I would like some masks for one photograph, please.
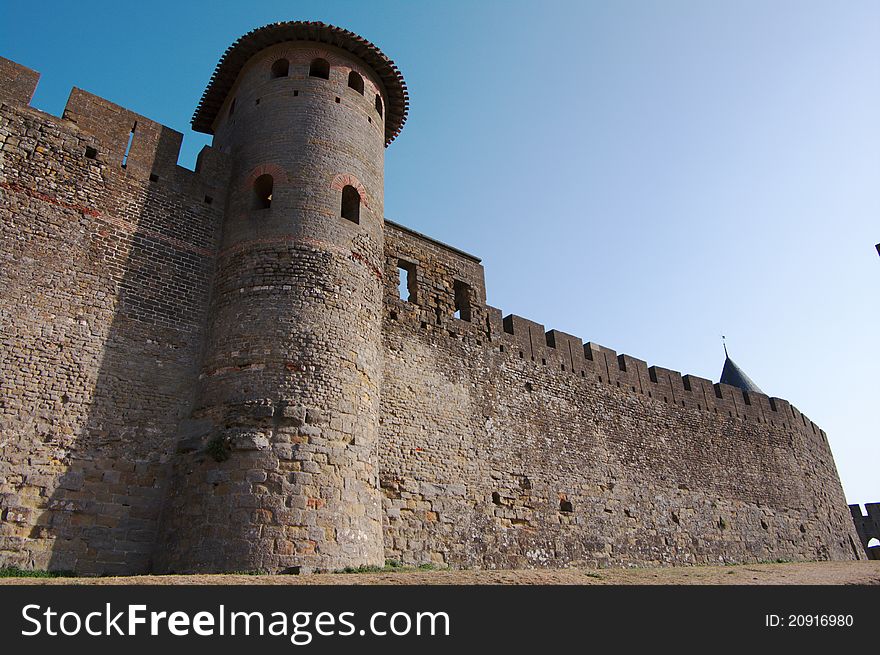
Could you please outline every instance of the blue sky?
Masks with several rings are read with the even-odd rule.
[[[217,61],[230,42],[254,27],[278,20],[322,20],[351,29],[376,43],[399,64],[411,92],[411,117],[386,158],[386,216],[482,257],[492,305],[659,365],[717,380],[724,359],[719,335],[726,334],[732,358],[769,394],[789,399],[827,432],[849,502],[880,501],[877,337],[880,324],[880,211],[880,2],[650,0],[610,2],[258,2],[82,2],[5,3],[0,11],[0,53],[43,73],[33,105],[59,115],[72,85],[79,86],[185,133],[181,164],[190,167],[208,137],[190,132],[189,119]]]

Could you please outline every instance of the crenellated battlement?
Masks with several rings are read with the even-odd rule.
[[[827,448],[827,435],[787,400],[747,391],[737,387],[654,365],[635,357],[554,329],[547,330],[544,325],[514,314],[505,315],[498,309],[485,304],[485,279],[478,258],[391,222],[386,253],[386,302],[391,304],[396,316],[419,315],[423,329],[449,329],[457,335],[478,335],[486,347],[511,358],[527,362],[566,379],[581,378],[613,387],[682,409],[702,411],[725,417],[757,422],[804,434]],[[484,322],[473,320],[468,322],[452,319],[455,297],[453,279],[469,280],[473,290],[474,314],[486,317]],[[412,263],[417,303],[406,302],[397,296],[399,276],[394,273],[400,261]]]
[[[880,503],[865,503],[865,513],[863,513],[861,504],[852,504],[848,506],[850,510],[855,528],[865,552],[869,559],[880,559],[880,547],[874,540],[880,540]]]
[[[178,164],[183,135],[179,132],[77,87],[72,89],[61,116],[56,117],[29,106],[40,77],[39,73],[0,56],[0,102],[10,106],[28,110],[38,118],[52,120],[61,128],[67,128],[84,141],[82,156],[106,167],[104,174],[118,173],[139,181],[167,185],[209,204],[218,201],[218,206],[222,207],[228,170],[227,155],[206,145],[199,154],[195,172]]]

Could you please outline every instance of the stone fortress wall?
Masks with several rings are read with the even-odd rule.
[[[486,305],[483,271],[477,260],[386,221],[385,379],[382,392],[380,473],[386,507],[385,555],[410,563],[429,561],[464,566],[503,567],[737,562],[776,559],[857,559],[861,557],[825,433],[789,402],[665,369],[543,326]],[[417,280],[415,303],[401,299],[396,286],[401,265]],[[466,288],[467,321],[455,317],[455,286]]]
[[[176,165],[181,134],[75,88],[60,120],[28,106],[39,75],[10,61],[0,59],[0,368],[0,564],[101,574],[204,570],[310,571],[397,561],[475,567],[585,566],[863,558],[824,432],[788,402],[661,368],[487,306],[483,270],[478,259],[389,221],[383,215],[383,163],[393,91],[361,57],[329,44],[269,44],[243,66],[213,125],[214,147],[203,149],[194,173]],[[358,221],[339,217],[339,195],[354,187],[360,201]],[[258,177],[271,175],[270,205],[258,206]],[[316,57],[330,63],[327,80],[308,75]],[[402,270],[410,279],[406,300],[397,291]],[[280,80],[271,69],[282,58],[290,66]],[[350,87],[351,71],[362,78],[362,91]]]
[[[880,544],[869,545],[872,539],[880,540],[880,503],[866,503],[865,508],[866,514],[862,514],[862,508],[860,504],[853,504],[849,505],[850,509],[858,536],[869,559],[880,559]]]
[[[39,75],[4,59],[0,63],[0,340],[0,442],[0,558],[5,564],[93,573],[148,571],[156,541],[178,424],[190,410],[201,350],[228,175],[226,157],[212,148],[203,150],[195,173],[176,165],[182,134],[75,88],[60,119],[28,107]]]

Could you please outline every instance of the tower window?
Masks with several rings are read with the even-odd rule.
[[[273,188],[273,179],[271,175],[263,174],[258,177],[255,181],[253,187],[254,192],[252,205],[254,209],[266,209],[270,208],[271,204]]]
[[[398,289],[400,299],[415,304],[416,300],[417,280],[416,275],[416,265],[403,260],[398,260],[399,284]]]
[[[364,82],[362,77],[356,71],[350,71],[348,78],[348,86],[356,91],[362,95],[364,94]]]
[[[233,98],[230,104],[228,115],[231,118],[233,116],[235,109],[236,100],[237,99]]]
[[[287,77],[289,73],[289,61],[284,58],[276,60],[271,67],[271,78],[276,78]]]
[[[455,312],[454,317],[466,321],[471,321],[470,288],[467,284],[458,280],[454,280],[454,296]]]
[[[375,108],[380,117],[383,115],[383,105],[380,94],[376,94],[375,99]]]
[[[342,191],[341,212],[341,216],[346,219],[359,224],[359,213],[361,201],[361,197],[356,188],[350,185],[346,185]]]
[[[329,81],[330,65],[328,61],[322,58],[317,58],[310,63],[309,76],[321,78]]]

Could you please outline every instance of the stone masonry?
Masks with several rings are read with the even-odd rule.
[[[880,503],[865,503],[866,514],[862,513],[861,505],[857,504],[853,504],[849,505],[855,527],[863,548],[869,559],[880,559],[880,545],[869,545],[872,539],[880,540]]]
[[[194,128],[215,135],[192,172],[176,165],[182,134],[76,88],[60,119],[28,106],[39,74],[5,59],[0,64],[0,565],[101,574],[245,570],[301,573],[385,562],[483,568],[687,564],[785,559],[864,559],[824,433],[789,402],[658,367],[488,306],[480,260],[384,218],[384,150],[406,122],[407,87],[393,62],[362,37],[325,24],[275,23],[247,34],[226,51],[193,118]]]

